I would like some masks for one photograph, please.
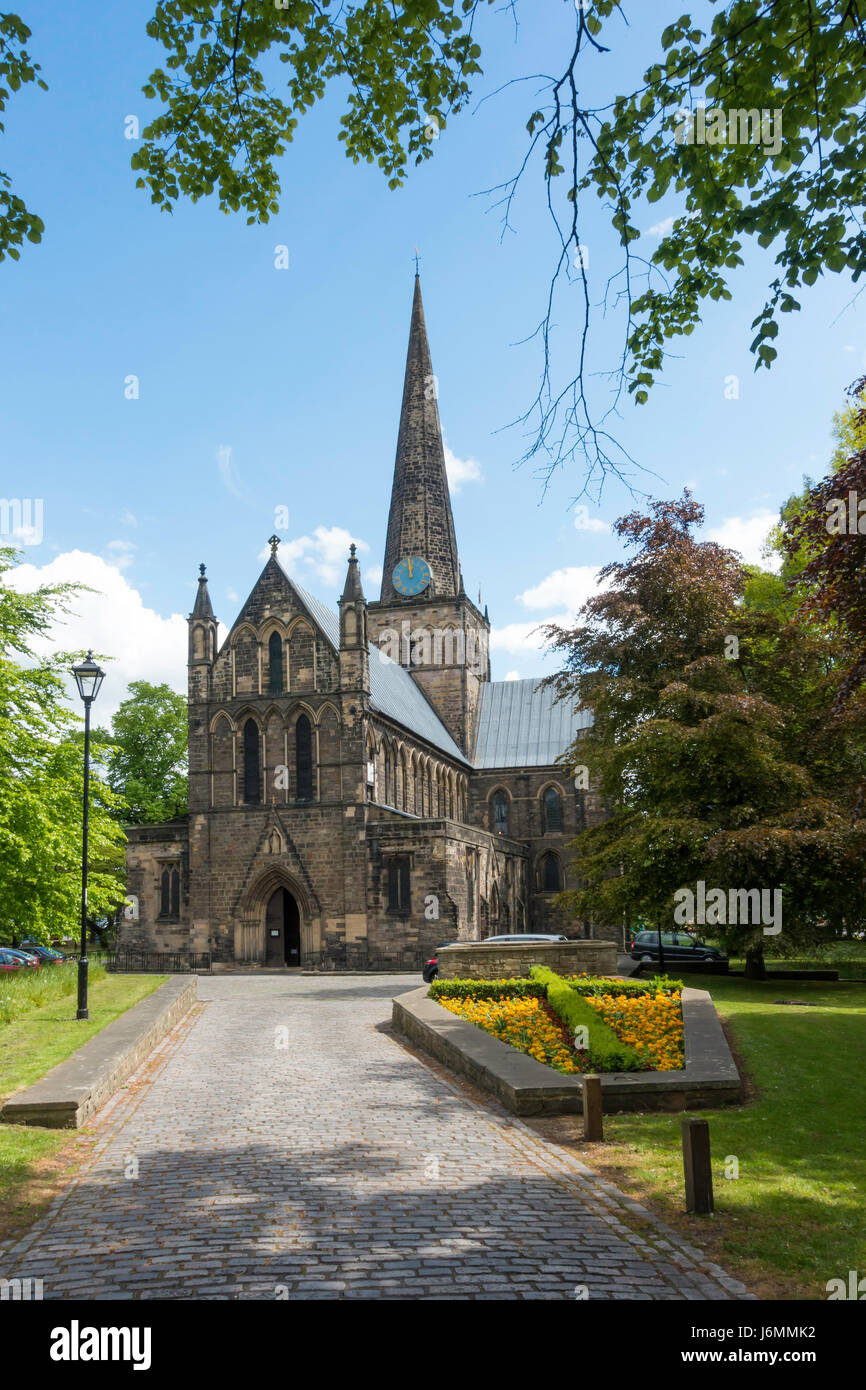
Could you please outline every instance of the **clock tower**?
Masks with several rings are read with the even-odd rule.
[[[367,605],[370,641],[408,669],[466,755],[473,754],[480,685],[490,679],[489,650],[489,619],[465,594],[458,554],[438,408],[438,392],[429,348],[419,279],[416,275],[380,600]]]

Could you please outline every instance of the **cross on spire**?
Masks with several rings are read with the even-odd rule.
[[[271,557],[275,559],[278,547],[280,543],[280,537],[275,534],[269,538],[269,543],[271,550]]]

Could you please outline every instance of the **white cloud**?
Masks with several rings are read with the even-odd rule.
[[[585,505],[581,504],[575,507],[574,526],[576,530],[587,532],[610,532],[609,524],[600,518],[590,517],[588,509]]]
[[[363,570],[362,577],[363,582],[371,587],[381,584],[383,576],[383,569],[381,565],[376,564],[368,567]]]
[[[21,564],[7,576],[8,583],[18,591],[32,591],[41,584],[68,582],[87,584],[93,591],[70,596],[70,613],[56,623],[48,637],[32,644],[40,654],[61,649],[91,649],[102,659],[107,676],[93,710],[93,721],[106,726],[126,695],[129,681],[143,679],[155,684],[164,682],[180,693],[186,694],[187,622],[180,613],[165,617],[145,605],[138,591],[131,586],[117,566],[94,554],[76,550],[62,553],[45,565]],[[71,676],[68,682],[73,704],[80,713],[81,709]]]
[[[674,220],[674,216],[669,216],[650,227],[644,235],[656,237],[662,237],[673,228]]]
[[[480,463],[476,460],[471,458],[463,459],[454,454],[446,443],[444,447],[444,451],[447,475],[450,489],[454,494],[459,493],[466,482],[481,481],[483,476]]]
[[[306,535],[283,543],[279,552],[281,562],[292,577],[297,577],[299,582],[305,586],[315,580],[329,586],[341,585],[345,578],[350,544],[354,542],[359,552],[369,552],[370,546],[344,528],[337,526],[326,527],[320,525],[315,528],[312,536]],[[266,559],[271,551],[266,547],[260,554],[260,558]]]
[[[240,597],[234,589],[228,588],[226,591],[226,597],[227,601],[234,603],[240,602]]]
[[[133,543],[123,540],[112,540],[107,543],[106,548],[110,553],[109,560],[117,569],[126,569],[133,563],[136,547]]]
[[[120,518],[120,523],[134,527],[138,527],[138,521],[134,514],[128,509],[125,509]]]
[[[232,446],[221,445],[216,449],[216,457],[220,478],[227,491],[236,497],[243,498],[245,494],[238,473],[237,468],[232,459]]]
[[[543,609],[558,605],[567,609],[572,617],[582,605],[597,589],[598,567],[586,566],[571,566],[554,571],[534,587],[517,596],[519,601],[526,608]]]
[[[707,530],[707,538],[739,552],[746,563],[758,565],[765,569],[776,571],[780,568],[781,560],[779,556],[763,557],[762,550],[770,530],[778,521],[778,511],[764,510],[745,518],[737,516],[727,518],[718,526]]]
[[[563,614],[522,623],[518,622],[491,628],[490,645],[492,651],[503,651],[514,655],[537,654],[544,650],[544,639],[540,629],[546,622],[561,622]]]
[[[507,672],[504,678],[507,681],[516,681],[521,679],[519,671],[515,670]]]

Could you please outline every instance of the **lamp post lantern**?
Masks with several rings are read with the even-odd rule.
[[[83,795],[83,834],[80,955],[78,970],[78,995],[77,1020],[85,1020],[89,1017],[87,996],[88,974],[87,945],[87,895],[90,745],[90,708],[101,687],[105,673],[92,658],[92,652],[88,651],[86,660],[74,666],[72,670],[85,711],[84,772]]]

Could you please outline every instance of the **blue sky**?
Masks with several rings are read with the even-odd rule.
[[[26,548],[22,578],[78,578],[101,592],[81,599],[59,641],[94,645],[115,660],[104,692],[109,713],[131,678],[166,679],[184,688],[187,616],[200,562],[206,560],[217,615],[229,625],[258,574],[278,506],[289,508],[283,554],[300,581],[328,602],[337,599],[350,537],[359,543],[368,597],[378,596],[417,245],[441,414],[455,478],[454,513],[467,588],[490,605],[495,678],[547,669],[530,628],[549,617],[570,615],[591,587],[595,568],[619,552],[606,524],[635,504],[615,481],[576,529],[572,504],[582,481],[577,463],[555,476],[545,495],[531,467],[513,468],[527,442],[520,430],[503,428],[535,397],[540,363],[537,344],[524,341],[539,321],[556,250],[538,173],[530,169],[503,240],[500,213],[482,191],[509,178],[521,162],[536,83],[519,83],[455,118],[436,142],[436,156],[393,193],[375,168],[350,164],[336,138],[342,98],[335,92],[305,119],[281,166],[282,212],[267,226],[250,228],[209,201],[161,215],[135,187],[123,125],[130,114],[145,123],[154,108],[139,91],[162,52],[144,33],[150,3],[67,5],[29,0],[17,7],[34,32],[29,46],[51,90],[19,93],[10,104],[0,163],[47,226],[43,243],[0,265],[0,493],[44,500],[44,539]],[[678,348],[648,406],[625,404],[615,432],[640,464],[660,476],[643,484],[657,496],[676,496],[688,482],[707,507],[707,529],[754,554],[767,518],[807,472],[822,474],[831,449],[831,418],[849,381],[866,368],[863,337],[850,283],[838,275],[818,283],[784,325],[773,373],[753,374],[748,345],[771,262],[751,252],[730,304],[708,308],[702,328]],[[527,73],[559,71],[573,33],[573,6],[564,0],[517,4],[518,21],[495,7],[479,26],[485,70],[478,98]],[[622,89],[647,60],[677,1],[641,8],[636,24],[611,34],[614,50],[587,71],[588,86],[600,96]],[[600,207],[584,224],[597,300],[617,250]],[[577,287],[558,304],[555,350],[563,374],[574,359],[580,315]],[[618,349],[617,323],[611,315],[593,340],[592,371],[604,372]],[[646,209],[647,253],[658,224],[678,209],[673,202]],[[725,399],[725,379],[739,376],[739,399]],[[278,245],[289,248],[289,270],[274,268]],[[139,399],[125,399],[124,382],[138,377]]]

